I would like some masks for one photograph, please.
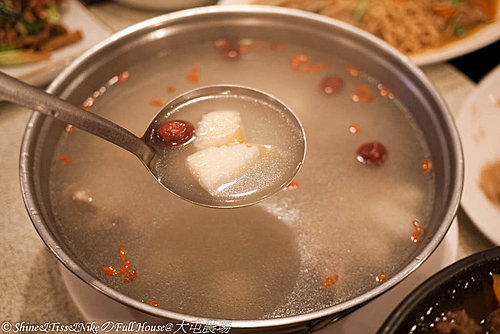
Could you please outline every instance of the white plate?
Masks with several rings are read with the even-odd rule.
[[[465,166],[465,172],[464,189],[461,203],[464,209],[475,224],[493,243],[500,246],[500,207],[493,204],[488,200],[478,185],[481,169],[487,164],[500,159],[500,66],[498,66],[486,77],[481,81],[477,87],[469,96],[459,112],[456,122],[461,138],[464,152]]]
[[[83,36],[82,40],[76,43],[52,52],[50,60],[42,62],[12,66],[1,66],[0,70],[6,73],[30,84],[40,86],[48,83],[67,65],[74,59],[88,49],[112,34],[112,30],[99,20],[79,2],[75,0],[68,0],[61,3],[60,8],[62,23],[69,31],[80,30]]]
[[[441,243],[429,258],[412,274],[394,288],[333,324],[314,333],[321,334],[348,334],[357,333],[370,334],[375,333],[395,307],[415,288],[432,275],[457,260],[458,244],[458,223],[455,219],[450,229]],[[133,321],[143,322],[152,320],[142,313],[134,311],[98,292],[82,281],[60,264],[61,273],[68,292],[84,318],[88,321],[95,321],[98,325],[110,320],[127,324]],[[176,330],[175,326],[172,331]]]
[[[445,45],[441,47],[432,49],[422,53],[413,55],[409,57],[413,62],[420,66],[441,62],[472,52],[499,40],[500,38],[500,18],[497,14],[496,20],[469,36],[454,42]],[[219,0],[218,5],[226,5],[251,4],[254,0]]]

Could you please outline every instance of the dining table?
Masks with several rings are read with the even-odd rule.
[[[64,283],[59,262],[45,245],[32,224],[23,202],[19,179],[19,154],[24,131],[32,113],[29,109],[0,101],[0,190],[0,297],[0,323],[7,321],[13,323],[25,321],[34,324],[50,322],[69,324],[82,321],[88,321],[74,302]],[[463,103],[482,78],[500,63],[500,41],[487,46],[466,55],[443,62],[422,66],[421,69],[434,85],[446,102],[453,117],[457,117]],[[89,12],[113,32],[117,32],[141,21],[163,14],[163,12],[134,9],[113,1],[93,1],[81,2]],[[458,237],[454,261],[495,246],[488,238],[481,233],[462,208],[459,208],[456,219],[453,223],[458,230]]]

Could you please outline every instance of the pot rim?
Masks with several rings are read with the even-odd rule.
[[[230,321],[232,329],[253,329],[284,326],[313,321],[338,314],[349,312],[390,289],[418,268],[440,244],[449,228],[457,212],[463,187],[464,168],[463,163],[463,156],[460,139],[452,117],[443,99],[423,72],[407,57],[388,44],[367,32],[343,22],[317,14],[281,7],[253,5],[229,5],[227,6],[212,6],[196,8],[165,14],[136,24],[112,35],[85,52],[64,69],[49,86],[47,91],[54,93],[68,75],[74,71],[97,51],[108,47],[118,40],[144,29],[160,26],[164,23],[194,17],[225,13],[278,15],[288,17],[292,16],[331,26],[359,35],[366,41],[402,64],[425,88],[442,112],[442,121],[449,128],[450,145],[454,152],[454,170],[448,209],[443,217],[443,221],[430,241],[421,251],[418,257],[414,259],[394,276],[390,277],[378,286],[350,300],[317,311],[289,317],[255,320],[214,319],[183,314],[156,307],[139,301],[107,286],[84,270],[61,248],[46,226],[38,211],[35,190],[33,186],[34,178],[30,169],[30,162],[33,158],[28,154],[37,137],[35,125],[41,122],[47,117],[35,111],[28,123],[22,142],[19,167],[21,188],[24,202],[35,229],[52,253],[75,275],[98,291],[120,303],[151,315],[180,321],[184,320],[189,322]]]

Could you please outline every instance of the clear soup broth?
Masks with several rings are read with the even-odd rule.
[[[76,129],[62,134],[53,161],[50,183],[52,204],[60,234],[67,245],[90,273],[113,288],[144,303],[154,302],[171,311],[212,318],[245,319],[262,319],[297,315],[322,309],[356,297],[378,285],[386,278],[399,271],[416,248],[419,238],[425,238],[425,230],[433,206],[434,176],[429,167],[430,155],[425,139],[407,109],[390,92],[390,82],[382,83],[344,60],[313,48],[292,44],[277,44],[273,41],[244,39],[240,41],[209,41],[198,44],[186,44],[122,70],[128,75],[120,74],[95,89],[98,93],[83,103],[92,111],[110,119],[141,136],[161,105],[181,93],[202,85],[219,84],[240,84],[270,93],[291,107],[304,126],[307,138],[307,153],[303,167],[288,188],[254,206],[238,209],[210,209],[188,203],[167,192],[131,154],[109,143]],[[357,158],[358,147],[373,140],[382,143],[387,151],[380,165],[360,163]],[[119,276],[114,276],[102,269],[109,266],[116,269]],[[119,247],[127,249],[126,258],[120,259]],[[126,259],[131,266],[119,275]],[[127,276],[134,269],[136,275]]]

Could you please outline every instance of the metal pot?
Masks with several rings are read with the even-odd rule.
[[[272,36],[278,40],[291,41],[330,50],[354,63],[363,63],[367,71],[382,82],[391,82],[394,94],[406,105],[411,107],[412,116],[421,128],[431,150],[436,177],[434,205],[425,238],[400,271],[393,275],[383,284],[345,302],[314,312],[291,317],[261,320],[234,320],[231,325],[232,331],[283,332],[305,331],[323,326],[360,306],[391,288],[415,270],[437,247],[446,233],[458,208],[463,182],[463,161],[459,138],[452,119],[443,100],[421,71],[404,56],[380,40],[369,34],[341,22],[313,14],[282,8],[252,6],[210,7],[194,9],[161,16],[137,25],[118,33],[86,52],[61,73],[49,87],[49,91],[79,105],[87,96],[89,87],[96,87],[124,67],[141,61],[145,55],[158,53],[177,41],[188,40],[193,43],[229,34],[234,37],[251,35],[258,36]],[[54,226],[55,218],[51,208],[49,189],[50,164],[56,144],[65,125],[49,117],[34,113],[28,124],[22,145],[20,161],[20,177],[25,204],[35,227],[43,240],[61,262],[78,277],[105,295],[133,309],[164,319],[193,321],[199,318],[153,307],[120,293],[98,280],[83,268],[71,250],[67,248]]]

